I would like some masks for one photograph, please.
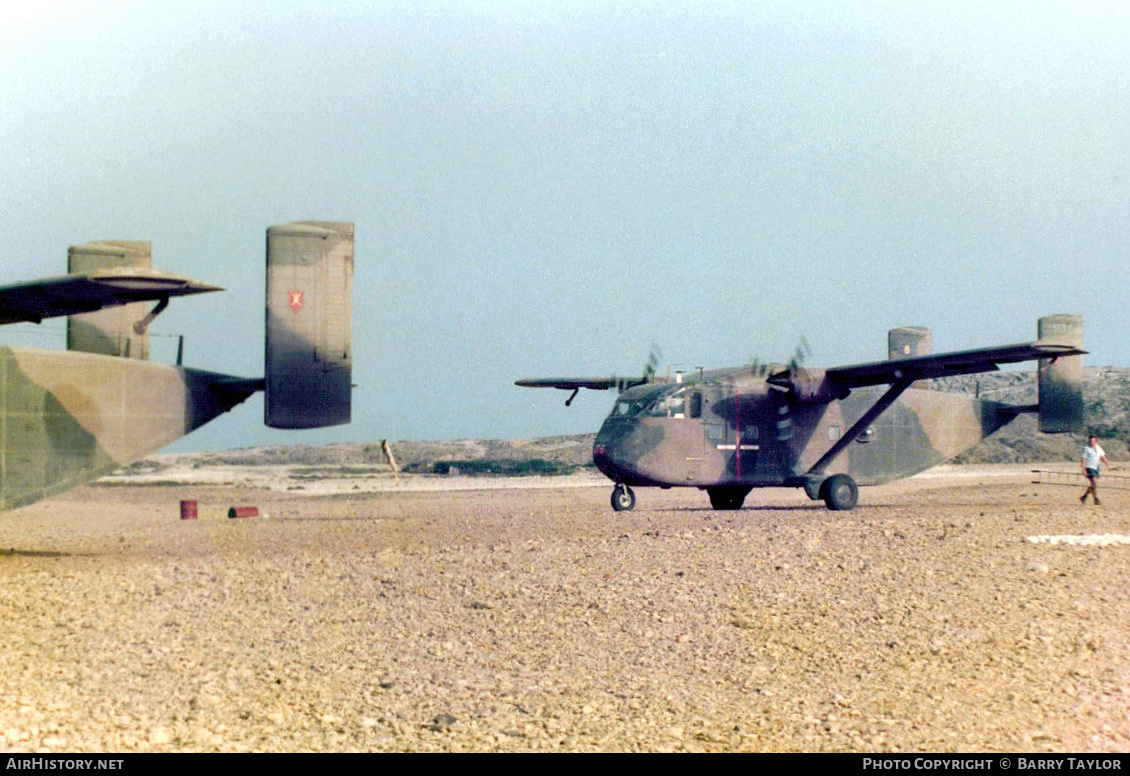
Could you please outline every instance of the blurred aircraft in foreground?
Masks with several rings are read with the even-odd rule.
[[[0,287],[0,323],[39,322],[48,317],[68,316],[67,351],[0,346],[0,511],[28,504],[100,477],[163,447],[237,405],[257,391],[265,390],[265,424],[279,428],[311,428],[349,423],[351,410],[351,361],[353,224],[299,221],[267,230],[266,375],[260,378],[244,378],[182,367],[180,347],[175,366],[149,362],[148,326],[172,298],[223,290],[187,277],[152,269],[149,242],[113,241],[70,247],[68,275]]]

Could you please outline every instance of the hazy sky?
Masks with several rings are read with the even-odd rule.
[[[186,365],[249,376],[262,375],[264,231],[291,220],[338,220],[356,223],[354,424],[305,434],[265,429],[259,396],[175,446],[183,450],[279,443],[534,436],[595,430],[613,395],[585,392],[566,410],[563,392],[520,389],[512,381],[527,376],[638,374],[654,341],[667,361],[689,369],[785,358],[803,334],[818,366],[884,358],[887,328],[929,324],[937,351],[1032,340],[1039,314],[1083,313],[1089,364],[1130,365],[1124,321],[1130,232],[1130,4],[1122,2],[422,2],[44,2],[0,16],[0,167],[5,283],[62,273],[68,245],[99,239],[151,239],[156,266],[226,287],[228,292],[174,302],[153,331],[186,335]],[[53,346],[62,343],[60,321],[0,330],[9,344]],[[174,339],[154,341],[154,360],[173,360]]]

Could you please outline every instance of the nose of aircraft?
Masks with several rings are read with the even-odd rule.
[[[593,459],[597,469],[614,481],[619,479],[618,468],[615,463],[617,456],[616,436],[609,427],[610,423],[607,419],[602,425],[595,438],[593,449]]]
[[[599,441],[600,438],[598,434],[597,440],[594,444],[593,451],[593,460],[598,470],[610,478],[616,480],[616,469],[612,463],[612,457],[609,453],[606,444]]]
[[[635,424],[625,419],[607,419],[595,438],[593,450],[593,459],[597,469],[614,481],[632,483],[639,479],[637,456],[631,455],[632,438],[636,431]]]

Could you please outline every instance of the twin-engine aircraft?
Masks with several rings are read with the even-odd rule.
[[[648,371],[642,378],[554,378],[517,380],[517,386],[570,389],[569,404],[580,388],[621,390],[619,397],[595,438],[593,456],[597,468],[615,483],[610,503],[616,511],[632,510],[637,502],[632,487],[695,487],[706,491],[715,510],[739,509],[754,487],[801,487],[812,500],[822,499],[831,510],[851,510],[857,503],[859,485],[876,485],[914,475],[959,454],[1022,413],[1038,412],[1040,430],[1047,433],[1080,432],[1083,424],[1082,320],[1074,314],[1040,318],[1036,342],[931,355],[930,332],[927,327],[903,327],[888,332],[889,360],[823,369],[805,368],[796,363],[746,366],[662,379]],[[1039,404],[1021,406],[913,387],[915,381],[998,370],[1000,364],[1038,360]]]
[[[257,391],[265,390],[265,424],[277,428],[312,428],[349,423],[351,411],[353,225],[348,223],[300,222],[269,228],[267,238],[265,377],[249,379],[182,367],[179,347],[175,366],[149,362],[148,326],[173,298],[223,289],[179,275],[152,269],[150,243],[114,241],[84,244],[69,248],[68,275],[0,288],[0,323],[39,322],[48,317],[68,316],[66,351],[0,346],[0,511],[18,507],[59,493],[120,468],[163,447],[237,405]]]

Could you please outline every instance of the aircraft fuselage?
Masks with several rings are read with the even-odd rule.
[[[745,369],[705,376],[700,382],[641,385],[623,392],[596,436],[593,453],[596,467],[615,482],[639,486],[716,488],[800,485],[804,474],[871,408],[887,389],[880,387],[857,388],[846,398],[825,402],[797,402]],[[822,468],[823,475],[848,474],[860,485],[876,485],[922,472],[964,451],[1014,417],[999,403],[931,390],[908,388],[868,426],[866,430]]]
[[[0,348],[0,510],[12,509],[64,491],[111,472],[161,448],[237,405],[259,388],[255,382],[199,370],[90,353],[5,347]]]

